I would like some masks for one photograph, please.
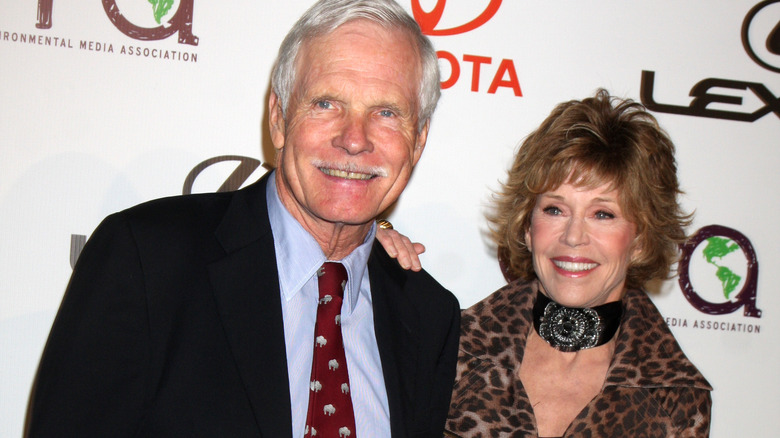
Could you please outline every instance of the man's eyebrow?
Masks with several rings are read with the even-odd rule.
[[[326,100],[327,101],[333,101],[338,102],[342,101],[334,96],[334,95],[325,93],[327,94],[317,94],[310,97],[309,102],[309,103],[313,104],[322,101]]]
[[[377,105],[374,107],[388,109],[400,114],[400,113],[404,113],[404,111],[399,105],[392,103],[381,103]]]

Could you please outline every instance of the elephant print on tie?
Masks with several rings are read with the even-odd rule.
[[[335,262],[327,262],[318,270],[319,298],[314,337],[314,348],[308,410],[305,433],[306,437],[325,437],[356,438],[354,412],[349,387],[348,364],[346,359],[341,331],[341,308],[348,279],[346,270],[342,264]]]

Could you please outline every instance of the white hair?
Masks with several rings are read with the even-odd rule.
[[[407,31],[412,37],[418,48],[422,73],[418,94],[418,132],[428,122],[437,104],[440,94],[440,80],[437,55],[430,40],[422,33],[418,24],[402,7],[392,0],[319,0],[296,22],[281,44],[271,75],[271,82],[273,90],[280,102],[282,111],[285,116],[296,79],[295,61],[304,42],[333,31],[342,25],[355,20],[364,19],[388,28],[399,28]]]

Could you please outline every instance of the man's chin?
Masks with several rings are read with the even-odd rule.
[[[376,216],[368,216],[366,217],[362,216],[358,217],[350,216],[330,216],[324,219],[327,222],[334,225],[341,225],[345,226],[356,227],[370,225],[374,220]]]
[[[373,210],[369,212],[358,212],[346,214],[343,211],[339,212],[330,212],[333,214],[325,214],[319,217],[329,223],[336,225],[352,226],[357,227],[371,224],[379,214],[379,212]]]

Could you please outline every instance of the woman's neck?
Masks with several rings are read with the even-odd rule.
[[[615,350],[616,336],[601,346],[585,349],[574,352],[563,352],[551,346],[532,329],[527,339],[523,360],[516,374],[525,388],[532,406],[539,436],[562,436],[571,423],[595,396],[601,392]]]

